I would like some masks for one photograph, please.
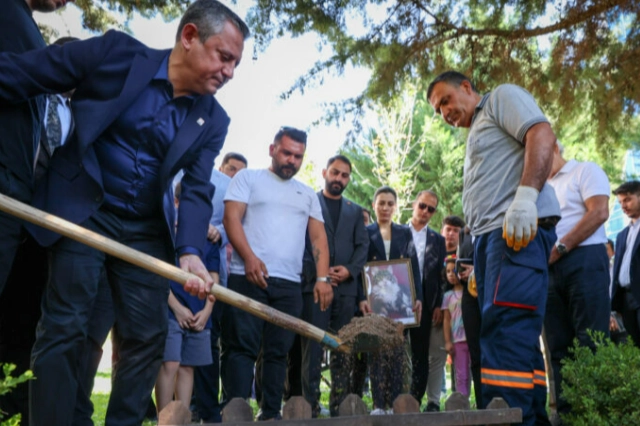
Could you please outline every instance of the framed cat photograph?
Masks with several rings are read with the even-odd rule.
[[[420,326],[416,313],[412,311],[416,298],[410,259],[405,258],[386,261],[377,261],[366,263],[363,269],[363,282],[365,294],[373,313],[386,317],[403,324],[405,328],[416,327]]]

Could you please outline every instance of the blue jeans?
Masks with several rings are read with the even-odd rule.
[[[548,260],[552,246],[556,239],[555,230],[539,227],[537,235],[529,245],[517,252],[507,247],[500,228],[477,237],[475,241],[475,273],[478,291],[478,301],[481,308],[481,325],[480,340],[482,363],[482,397],[483,409],[495,397],[501,397],[512,407],[520,407],[523,412],[523,425],[550,424],[545,410],[546,394],[546,384],[544,380],[544,365],[539,343],[546,304],[548,281]]]

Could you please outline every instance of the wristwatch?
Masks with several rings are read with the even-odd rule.
[[[316,282],[321,281],[319,282],[331,283],[331,279],[332,278],[324,276],[326,277],[318,277],[316,278]]]
[[[560,255],[564,255],[569,252],[568,251],[566,245],[558,240],[555,244],[555,246],[557,250]]]

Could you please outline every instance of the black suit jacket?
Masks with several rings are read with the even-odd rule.
[[[629,225],[618,234],[616,241],[616,253],[614,261],[613,276],[612,299],[612,311],[622,312],[624,301],[623,293],[619,291],[620,287],[619,280],[619,275],[622,261],[625,251],[629,249],[633,250],[631,259],[630,272],[631,283],[630,290],[635,299],[640,303],[640,253],[637,252],[640,245],[640,236],[637,237],[632,248],[628,248],[626,244],[629,231]]]
[[[423,294],[423,286],[418,284],[420,281],[420,275],[418,261],[411,230],[406,226],[391,223],[391,239],[389,260],[405,258],[410,258],[414,280],[416,299],[424,303]],[[366,227],[370,240],[367,261],[380,261],[387,260],[385,253],[384,244],[378,224],[374,223]],[[359,286],[358,293],[358,300],[361,301],[366,299],[363,286]]]
[[[423,254],[424,259],[423,270],[422,285],[424,298],[423,305],[423,310],[432,312],[434,308],[442,306],[443,292],[445,283],[443,274],[444,262],[446,255],[445,239],[441,235],[430,228],[427,228],[427,242],[425,250]]]
[[[338,285],[338,294],[344,296],[357,296],[360,277],[363,267],[366,262],[369,244],[369,237],[365,229],[361,207],[348,199],[342,197],[339,219],[337,225],[333,225],[322,191],[317,193],[323,215],[325,229],[327,236],[330,259],[330,266],[343,265],[350,273],[351,277]],[[315,284],[315,265],[311,252],[309,240],[307,238],[305,265],[312,273],[307,273],[308,278],[304,279],[303,292],[312,292]]]

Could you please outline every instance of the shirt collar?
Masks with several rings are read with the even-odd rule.
[[[154,82],[155,81],[163,82],[172,97],[173,97],[173,86],[169,79],[168,74],[168,63],[171,52],[168,52],[162,61],[160,65],[153,78]],[[186,98],[192,100],[192,101],[196,99],[197,95],[185,95],[180,98]]]
[[[478,115],[478,112],[482,109],[488,100],[489,97],[491,93],[490,91],[489,93],[485,94],[475,108],[474,116],[473,116],[471,124],[473,125],[474,122]]]
[[[556,176],[562,174],[571,172],[578,164],[578,162],[574,159],[567,161],[564,166],[560,169],[556,175]]]
[[[170,51],[163,59],[156,73],[153,78],[155,80],[164,80],[168,82],[169,82],[168,75],[168,62],[170,54]]]
[[[426,234],[427,232],[428,226],[426,225],[420,230],[419,231],[414,228],[412,221],[409,221],[409,227],[412,231],[413,232]]]

